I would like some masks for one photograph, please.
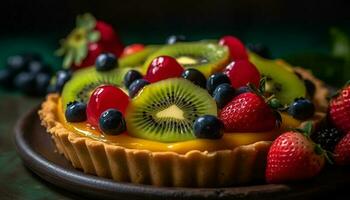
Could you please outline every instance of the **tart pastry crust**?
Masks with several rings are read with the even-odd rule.
[[[185,154],[181,154],[174,152],[154,152],[147,150],[129,149],[119,146],[102,142],[80,135],[69,130],[58,120],[57,112],[59,99],[59,94],[50,94],[43,103],[39,114],[42,124],[51,136],[55,143],[59,153],[63,154],[72,164],[76,168],[82,169],[86,173],[113,179],[122,182],[130,182],[140,184],[149,184],[157,186],[198,187],[221,187],[247,183],[257,180],[263,180],[265,172],[266,160],[271,141],[261,141],[248,145],[243,145],[227,150],[220,150],[212,152],[194,150],[190,151]],[[302,76],[315,82],[316,88],[315,99],[318,111],[315,116],[314,122],[319,122],[325,115],[324,111],[327,109],[327,103],[325,99],[328,93],[324,87],[322,82],[315,78],[307,71],[303,69],[296,69]]]

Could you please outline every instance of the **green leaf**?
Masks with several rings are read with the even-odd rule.
[[[63,67],[65,68],[69,68],[71,65],[73,61],[74,57],[74,52],[72,51],[68,51],[65,56],[63,62]]]
[[[313,126],[312,122],[311,121],[307,121],[302,129],[304,134],[307,136],[310,136],[312,132]]]
[[[94,16],[89,13],[86,13],[82,15],[78,15],[76,21],[76,26],[79,27],[84,28],[88,30],[93,30],[95,28],[96,24],[96,20]]]
[[[100,33],[97,31],[93,31],[87,35],[88,39],[88,40],[90,43],[94,43],[98,41],[99,41],[100,37]]]

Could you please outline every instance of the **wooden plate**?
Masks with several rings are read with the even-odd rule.
[[[17,124],[15,134],[15,141],[18,152],[26,166],[42,178],[55,185],[70,191],[87,197],[109,199],[150,199],[154,200],[161,199],[241,199],[306,199],[322,197],[332,195],[335,191],[338,195],[350,183],[350,170],[338,168],[334,169],[329,168],[323,171],[321,175],[310,181],[288,185],[280,184],[268,184],[223,188],[185,188],[157,187],[146,185],[139,185],[127,183],[116,182],[112,180],[86,174],[81,171],[74,168],[62,155],[58,154],[53,143],[49,135],[41,125],[37,113],[38,107],[22,116]]]

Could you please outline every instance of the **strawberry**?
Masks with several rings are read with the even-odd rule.
[[[269,150],[267,158],[266,175],[265,173],[267,183],[279,183],[297,180],[308,179],[313,177],[320,173],[325,163],[325,159],[326,155],[325,151],[318,145],[311,141],[311,139],[300,132],[291,131],[282,134],[273,142]]]
[[[239,95],[235,97],[223,108],[219,114],[219,118],[223,121],[226,132],[241,131],[249,132],[250,131],[267,131],[273,129],[278,121],[279,117],[275,113],[268,105],[265,101],[265,99],[257,94],[252,92],[248,92]]]
[[[71,67],[74,70],[93,65],[98,55],[105,52],[109,52],[113,54],[118,57],[120,56],[123,50],[123,46],[118,36],[112,27],[112,26],[102,21],[96,20],[91,14],[85,14],[77,17],[76,27],[62,42],[61,48],[57,50],[56,54],[60,56],[64,56],[63,67],[67,68]]]
[[[350,132],[348,132],[339,142],[336,146],[334,152],[334,159],[336,164],[339,165],[350,165]]]
[[[344,133],[346,133],[350,131],[350,85],[346,83],[346,85],[335,97],[331,99],[329,107],[329,115],[330,119],[337,129],[338,129]]]

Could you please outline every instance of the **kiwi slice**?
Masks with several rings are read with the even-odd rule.
[[[82,69],[75,72],[72,77],[65,85],[62,91],[62,104],[66,109],[66,105],[70,102],[75,101],[85,102],[86,103],[89,99],[91,94],[98,86],[106,84],[121,87],[123,86],[123,80],[125,73],[131,68],[118,68],[108,71],[97,71],[95,67],[91,67]]]
[[[229,56],[228,49],[224,46],[223,46],[209,42],[183,42],[181,43],[176,43],[171,45],[167,45],[161,48],[150,55],[146,61],[143,66],[142,72],[146,72],[149,65],[152,61],[155,58],[162,55],[167,55],[176,58],[179,63],[186,68],[194,68],[200,71],[208,78],[212,73],[222,70],[229,61]]]
[[[207,114],[217,116],[217,109],[215,101],[212,98],[207,91],[195,85],[191,82],[185,79],[179,78],[171,78],[151,84],[145,87],[131,102],[126,113],[126,121],[129,134],[135,137],[164,142],[175,142],[189,140],[196,138],[193,132],[193,123],[197,117]]]
[[[156,51],[156,50],[160,48],[160,45],[148,45],[142,50],[133,54],[120,58],[118,61],[121,68],[129,67],[133,68],[142,66],[149,55]]]
[[[297,98],[306,96],[306,89],[303,81],[298,78],[295,74],[291,66],[280,61],[273,60],[269,60],[261,57],[254,53],[250,53],[250,60],[257,68],[262,75],[266,77],[266,91],[275,95],[279,99],[282,104],[286,105],[291,103]]]

